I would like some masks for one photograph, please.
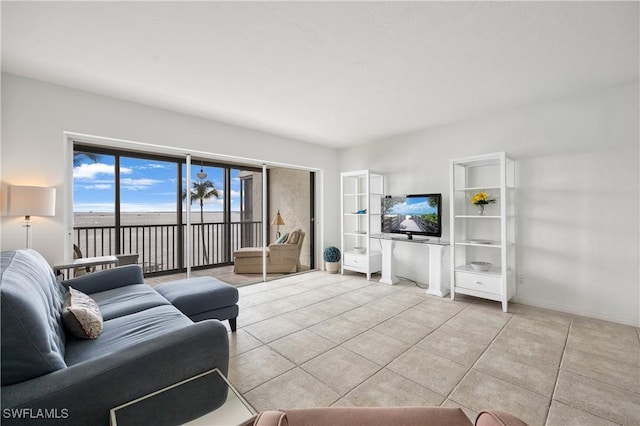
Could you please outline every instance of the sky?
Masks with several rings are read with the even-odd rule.
[[[390,214],[420,215],[422,214],[437,213],[437,208],[429,206],[429,198],[415,197],[407,197],[404,202],[396,204],[390,209],[385,213]]]
[[[177,167],[176,163],[145,159],[121,157],[121,212],[156,212],[175,211],[177,192]],[[74,167],[73,173],[74,181],[74,212],[114,212],[115,184],[115,157],[108,155],[100,155],[96,162],[89,159],[81,159],[81,164]],[[212,198],[205,200],[204,211],[222,211],[224,198],[223,168],[203,166],[203,170],[208,176],[204,179],[212,181],[220,195],[218,199]],[[232,211],[239,210],[239,187],[238,170],[232,170],[231,191]],[[196,175],[202,166],[192,165],[192,178],[194,182],[199,180]],[[200,210],[197,201],[192,204],[192,210]],[[182,187],[186,185],[186,177],[184,177]],[[187,166],[183,165],[183,174]],[[183,201],[183,211],[186,205]]]

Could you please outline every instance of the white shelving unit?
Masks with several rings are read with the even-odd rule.
[[[450,160],[450,231],[452,248],[451,255],[451,299],[455,298],[456,293],[500,301],[504,312],[508,311],[508,301],[515,296],[516,288],[515,249],[515,162],[504,152],[495,153]],[[480,215],[471,201],[472,196],[481,191],[489,193],[497,202],[485,206],[485,215]],[[493,266],[487,271],[478,271],[470,266],[471,261],[491,262]]]
[[[347,270],[363,273],[367,275],[367,280],[371,280],[371,274],[382,270],[382,254],[379,248],[379,244],[372,244],[371,236],[381,232],[381,202],[384,195],[384,176],[367,170],[347,172],[341,173],[341,229],[342,273]]]

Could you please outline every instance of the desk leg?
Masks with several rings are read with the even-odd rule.
[[[395,247],[395,242],[391,240],[385,239],[381,239],[382,251],[382,267],[380,283],[388,284],[392,285],[397,283],[400,280],[393,274],[393,251]]]
[[[442,267],[444,252],[444,246],[436,245],[429,245],[429,287],[426,293],[432,295],[443,297],[448,293],[448,289],[442,289]]]

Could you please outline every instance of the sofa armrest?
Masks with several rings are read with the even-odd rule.
[[[67,288],[70,286],[82,292],[89,294],[108,290],[134,284],[144,284],[144,279],[141,267],[137,265],[128,265],[104,270],[63,281],[62,284]]]
[[[226,327],[217,320],[205,320],[140,343],[120,351],[86,361],[28,381],[2,388],[1,398],[3,410],[29,408],[34,412],[39,409],[68,413],[66,418],[53,423],[51,418],[32,419],[29,424],[42,425],[60,424],[69,425],[108,425],[110,409],[217,367],[226,376],[228,369],[228,339]],[[209,389],[202,389],[197,386],[188,386],[179,400],[186,401],[198,401],[202,395],[208,395],[208,404],[226,396],[226,386],[217,393]],[[188,405],[173,404],[171,408],[176,414],[189,413]],[[11,419],[3,418],[3,424],[12,424]],[[25,419],[15,419],[17,424]],[[152,409],[160,410],[161,406]],[[149,419],[153,418],[150,412]]]

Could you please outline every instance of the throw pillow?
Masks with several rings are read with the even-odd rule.
[[[282,244],[288,239],[289,235],[289,233],[286,233],[281,236],[281,237],[277,239],[275,243],[278,244]]]
[[[103,329],[103,317],[96,302],[89,296],[69,286],[63,306],[62,317],[63,322],[69,332],[75,337],[87,339],[96,339],[101,333]]]

